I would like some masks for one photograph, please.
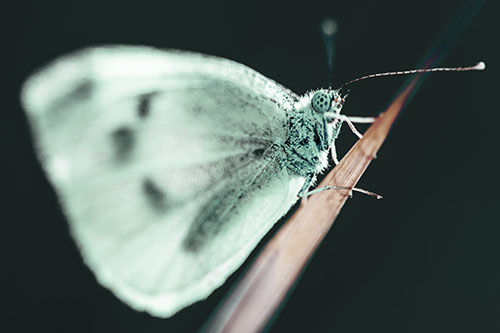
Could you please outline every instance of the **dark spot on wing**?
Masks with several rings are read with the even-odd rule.
[[[194,114],[199,115],[203,113],[204,111],[204,109],[198,104],[197,104],[193,106],[193,110]]]
[[[139,98],[137,107],[138,117],[142,119],[144,119],[148,117],[150,113],[151,104],[151,100],[153,96],[153,92],[149,94],[141,95]]]
[[[69,98],[76,99],[85,99],[89,98],[92,92],[93,88],[93,84],[91,80],[89,78],[78,83],[68,96]]]
[[[217,197],[210,201],[203,207],[191,226],[183,242],[183,246],[186,251],[195,253],[201,250],[209,241],[214,239],[219,232],[225,227],[228,217],[242,192],[243,191],[228,190],[224,193],[222,193]]]
[[[87,100],[91,98],[92,92],[94,88],[94,84],[92,80],[88,79],[84,79],[79,82],[72,87],[70,89],[66,94],[60,96],[55,98],[53,102],[52,109],[57,110],[66,109],[68,105],[74,104],[75,102],[79,102]]]
[[[252,153],[253,156],[258,157],[262,157],[262,154],[263,156],[265,150],[261,148],[257,148],[259,149],[255,149]]]
[[[126,161],[130,156],[133,150],[135,143],[135,135],[133,130],[128,127],[124,126],[117,129],[111,133],[112,142],[115,153],[115,159],[121,162]]]
[[[149,178],[144,178],[142,185],[142,190],[150,207],[157,212],[160,213],[164,212],[167,208],[167,204],[165,191],[160,188],[159,185]]]
[[[204,244],[203,245],[205,236],[206,238],[206,233],[199,232],[198,231],[196,236],[192,233],[190,232],[184,240],[182,244],[183,248],[188,252],[195,253],[199,251]]]

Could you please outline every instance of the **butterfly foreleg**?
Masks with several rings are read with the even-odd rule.
[[[374,117],[348,117],[344,115],[335,113],[328,113],[328,116],[341,120],[343,122],[345,121],[348,125],[353,133],[360,139],[364,136],[358,131],[354,125],[354,123],[372,123],[376,120],[375,119]]]
[[[332,159],[336,166],[337,165],[339,164],[337,153],[336,150],[335,142],[333,142],[330,149],[331,149],[331,155]]]

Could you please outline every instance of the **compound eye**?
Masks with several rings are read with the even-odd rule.
[[[320,91],[315,93],[311,101],[311,104],[314,110],[322,113],[327,112],[330,108],[332,99],[330,94],[327,93],[323,91]]]

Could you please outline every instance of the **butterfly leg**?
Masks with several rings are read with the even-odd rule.
[[[307,193],[309,192],[308,190],[312,184],[315,176],[315,174],[310,174],[306,179],[306,180],[303,185],[298,194],[299,197],[303,199],[302,200],[304,203],[307,202],[307,197],[308,197]]]
[[[360,188],[353,188],[342,186],[325,186],[308,192],[302,195],[304,196],[301,197],[305,198],[309,196],[323,191],[333,189],[346,190],[350,190],[349,195],[351,198],[352,196],[352,191],[354,191],[368,195],[373,197],[377,199],[381,199],[384,198],[380,195]]]
[[[373,117],[345,117],[345,120],[348,124],[352,132],[356,135],[357,135],[361,140],[362,136],[355,128],[353,123],[372,123],[377,119]],[[373,157],[376,158],[376,155]]]
[[[334,118],[342,120],[340,121],[345,121],[349,126],[352,132],[361,139],[362,138],[362,134],[358,131],[354,125],[354,123],[372,123],[374,122],[376,118],[372,117],[348,117],[344,115],[340,114],[332,113],[328,113],[328,116]]]
[[[371,123],[375,122],[376,118],[374,117],[360,117],[352,116],[350,117],[345,117],[348,119],[353,123]]]
[[[336,150],[335,142],[333,142],[331,146],[331,153],[332,159],[336,166],[337,165],[339,164],[337,153]]]
[[[360,140],[363,136],[356,128],[351,120],[347,117],[345,117],[344,120],[348,125],[353,133],[354,133]]]

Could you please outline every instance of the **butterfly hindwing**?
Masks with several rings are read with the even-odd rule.
[[[131,306],[162,316],[169,316],[191,303],[206,297],[240,265],[267,231],[293,204],[303,180],[289,176],[284,165],[284,156],[277,147],[287,139],[288,115],[297,99],[294,94],[245,66],[223,59],[176,51],[160,51],[152,48],[115,46],[87,49],[58,60],[28,81],[23,92],[23,99],[36,137],[40,159],[57,192],[85,261],[95,273],[98,280]]]

